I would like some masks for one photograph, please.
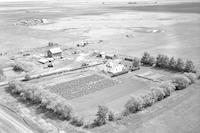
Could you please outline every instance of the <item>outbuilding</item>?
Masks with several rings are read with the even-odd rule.
[[[60,57],[62,55],[62,51],[61,48],[57,47],[56,48],[52,48],[47,51],[47,56],[51,58],[52,57]]]
[[[42,58],[38,60],[38,62],[44,64],[50,61],[44,58]]]
[[[117,56],[114,54],[107,54],[109,53],[105,54],[105,59],[115,59]]]

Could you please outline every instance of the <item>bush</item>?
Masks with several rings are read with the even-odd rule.
[[[171,90],[169,88],[165,87],[163,88],[162,88],[165,95],[164,97],[167,97],[171,95]]]
[[[170,64],[169,57],[168,56],[159,54],[156,59],[156,67],[165,68],[169,68],[169,62]]]
[[[108,120],[111,121],[115,121],[116,120],[114,112],[110,111],[109,110],[108,116]]]
[[[78,116],[73,116],[71,122],[70,123],[75,126],[79,127],[83,126],[84,122],[83,123],[83,118],[79,118]]]
[[[125,105],[125,109],[127,110],[125,110],[128,114],[128,112],[131,113],[136,113],[138,111],[142,110],[143,106],[143,102],[141,98],[139,97],[132,96],[127,102]]]
[[[155,63],[155,59],[152,55],[149,60],[148,65],[153,66]]]
[[[146,52],[144,52],[144,54],[142,58],[141,59],[141,63],[146,64],[148,64],[150,58],[150,54]]]
[[[188,60],[187,59],[185,66],[185,72],[196,72],[195,67],[192,61]]]
[[[108,108],[106,106],[100,105],[98,107],[98,111],[96,115],[97,117],[94,121],[93,125],[98,126],[100,126],[106,124],[106,121],[108,113]]]
[[[170,93],[170,94],[175,91],[176,88],[174,84],[170,82],[166,81],[168,82],[164,82],[159,85],[160,88],[166,89],[165,92],[165,93]],[[167,90],[167,91],[166,92],[166,90]],[[168,92],[168,91],[169,91],[170,92]]]
[[[165,95],[166,97],[165,93],[162,88],[158,87],[154,87],[156,88],[152,88],[151,91],[152,94],[155,101],[155,102],[158,101],[162,101],[160,100],[164,99]]]
[[[150,54],[146,52],[145,52],[143,56],[144,57],[142,57],[140,62],[145,65],[150,65],[150,66],[154,65],[155,61],[154,57],[150,56]]]
[[[189,79],[190,79],[191,83],[192,84],[196,82],[197,78],[196,74],[192,73],[184,73],[185,76]]]
[[[127,115],[124,115],[124,111],[121,112],[123,113],[116,113],[112,111],[109,111],[108,114],[108,121],[114,121],[121,120],[123,116],[126,116],[130,113],[127,113]]]
[[[174,58],[175,57],[172,57],[169,62],[169,69],[174,70],[176,69],[177,62],[176,61]]]
[[[152,94],[150,90],[150,92],[148,91],[140,95],[141,98],[143,102],[141,103],[143,103],[142,107],[145,108],[150,106],[153,105],[153,104],[155,101],[153,94]]]
[[[12,66],[14,71],[20,72],[24,71],[25,72],[29,72],[33,70],[33,67],[36,65],[34,63],[21,60],[16,60],[14,64],[10,65]]]
[[[180,72],[183,72],[184,71],[184,67],[185,65],[183,60],[179,58],[178,58],[176,66],[176,70]]]
[[[186,76],[182,75],[178,75],[174,77],[172,83],[176,86],[176,90],[181,90],[186,88],[190,85],[188,84],[191,84],[190,78],[189,80]]]
[[[162,65],[162,55],[160,53],[156,58],[156,67],[161,67]]]
[[[135,57],[133,60],[133,66],[135,67],[139,67],[140,66],[140,62],[139,58]]]
[[[25,71],[23,67],[21,65],[17,64],[16,63],[13,67],[13,70],[17,72],[20,72]]]
[[[24,78],[25,81],[27,81],[31,80],[31,78],[29,74],[26,74]]]
[[[125,109],[121,112],[122,116],[127,116],[132,113],[129,111],[130,110],[125,107]]]

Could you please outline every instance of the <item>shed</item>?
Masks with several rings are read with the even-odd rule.
[[[117,56],[114,54],[105,54],[105,59],[115,59]]]
[[[61,48],[57,47],[55,48],[49,49],[47,52],[48,57],[58,57],[62,55],[62,51]]]
[[[134,58],[129,56],[126,56],[124,59],[124,60],[132,62],[134,61]]]
[[[47,63],[48,62],[50,61],[44,58],[42,58],[37,61],[43,64]]]

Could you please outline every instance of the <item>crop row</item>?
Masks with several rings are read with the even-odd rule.
[[[50,87],[47,87],[48,91],[49,89],[50,91],[60,95],[67,99],[71,99],[76,97],[80,97],[94,92],[99,90],[113,86],[117,83],[116,82],[110,79],[102,78],[103,79],[98,78],[95,82],[93,78],[93,81],[83,82],[76,84],[74,84],[78,82],[76,80],[67,82],[60,84],[55,85]],[[84,80],[83,77],[81,80]],[[81,79],[77,79],[79,80]]]

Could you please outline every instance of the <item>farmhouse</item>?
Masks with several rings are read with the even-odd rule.
[[[108,62],[105,66],[105,70],[104,68],[105,72],[113,74],[115,74],[123,72],[125,69],[124,65],[122,64],[117,63],[119,62]]]
[[[60,57],[62,54],[62,50],[58,47],[54,48],[53,48],[47,51],[47,56],[50,57]]]
[[[125,65],[124,66],[127,70],[131,70],[135,68],[132,61],[123,60],[122,59],[121,64]]]

